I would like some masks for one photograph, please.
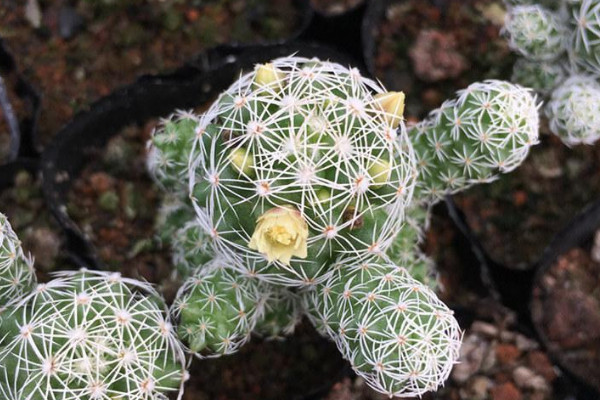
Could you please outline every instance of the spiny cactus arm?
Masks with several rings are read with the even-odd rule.
[[[570,38],[569,54],[572,61],[584,72],[595,75],[596,77],[600,76],[600,3],[595,0],[580,0],[575,2],[574,1],[571,20],[574,31]]]
[[[567,29],[559,15],[539,5],[523,5],[510,8],[506,15],[503,33],[507,36],[509,44],[512,50],[530,59],[540,61],[548,61],[556,59],[565,52],[565,45],[567,33]]]
[[[6,333],[0,353],[0,392],[8,394],[8,398],[81,399],[166,399],[166,392],[181,391],[186,374],[183,350],[166,315],[166,307],[158,294],[147,284],[113,274],[83,270],[59,273],[56,280],[38,286],[36,290],[22,300],[12,311],[12,323],[1,327]]]
[[[594,144],[600,137],[600,85],[593,77],[581,75],[573,75],[555,90],[546,106],[545,111],[550,121],[550,128],[566,145],[571,146],[581,144]]]
[[[17,301],[31,290],[35,286],[36,279],[33,267],[33,259],[24,253],[19,239],[13,230],[6,216],[0,213],[0,311],[4,308]]]
[[[173,195],[166,194],[161,201],[155,221],[155,229],[156,235],[160,243],[164,245],[172,245],[172,243],[177,237],[176,232],[189,222],[195,220],[195,212],[191,205],[187,203],[182,199]]]
[[[250,335],[256,324],[257,318],[262,315],[266,295],[262,293],[260,283],[256,278],[242,275],[237,271],[231,268],[231,260],[217,257],[197,270],[195,274],[186,281],[179,291],[171,308],[171,314],[177,325],[177,331],[181,340],[197,358],[211,358],[234,353],[250,339]]]
[[[560,84],[567,78],[567,69],[563,62],[558,61],[546,62],[534,61],[523,58],[519,58],[514,65],[511,81],[522,86],[532,88],[538,93],[543,96],[547,96]]]
[[[410,277],[404,268],[380,262],[367,262],[357,265],[347,265],[338,269],[320,291],[327,294],[327,306],[318,302],[317,307],[334,315],[335,324],[330,323],[326,332],[335,341],[343,356],[349,360],[356,373],[364,378],[369,385],[379,392],[392,396],[418,396],[443,384],[457,360],[462,334],[452,313],[435,295],[432,291]]]
[[[212,239],[206,234],[202,225],[196,219],[194,214],[191,219],[175,232],[172,241],[172,262],[181,278],[186,279],[193,275],[197,269],[210,261],[214,256],[214,252],[212,246]]]
[[[445,195],[463,190],[474,184],[488,182],[494,180],[499,172],[506,173],[517,167],[526,157],[531,146],[537,144],[539,124],[538,105],[530,90],[505,81],[490,80],[471,84],[468,88],[458,92],[456,98],[446,102],[438,109],[432,112],[427,118],[410,129],[409,134],[416,156],[419,173],[414,199],[421,204],[435,203]]]
[[[399,95],[377,96],[386,93],[378,84],[361,76],[359,72],[333,63],[296,57],[284,57],[244,75],[225,92],[200,120],[190,163],[190,191],[195,208],[209,214],[207,232],[215,240],[217,251],[235,257],[241,254],[265,265],[266,276],[278,278],[277,284],[302,286],[313,284],[340,254],[360,256],[386,249],[402,221],[404,208],[410,201],[416,175],[412,151],[403,129],[396,130],[401,103]]]
[[[184,111],[179,111],[162,120],[159,125],[154,131],[148,143],[147,169],[157,184],[165,191],[171,193],[185,193],[187,186],[188,163],[191,148],[196,135],[195,129],[198,123],[198,116],[192,112]]]

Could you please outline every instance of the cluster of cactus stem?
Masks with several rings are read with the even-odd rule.
[[[504,31],[508,38],[510,47],[523,58],[519,59],[514,67],[512,80],[522,85],[533,88],[547,100],[544,111],[550,122],[550,130],[555,134],[567,145],[592,144],[600,138],[600,126],[597,121],[600,110],[600,3],[596,0],[549,0],[542,3],[529,0],[506,0],[508,8]]]
[[[418,395],[442,385],[457,359],[462,334],[451,310],[436,297],[434,265],[419,249],[431,205],[446,195],[489,180],[518,166],[537,142],[538,106],[530,91],[508,82],[488,81],[471,85],[415,126],[406,128],[403,121],[404,94],[388,91],[356,70],[330,62],[292,56],[259,65],[232,84],[203,115],[180,111],[162,122],[150,141],[149,169],[169,200],[162,210],[157,230],[171,247],[178,277],[184,282],[170,311],[178,333],[188,350],[199,358],[214,357],[234,352],[254,334],[277,339],[291,333],[303,314],[321,334],[333,340],[354,369],[370,386],[387,395]]]
[[[84,270],[59,272],[50,282],[36,285],[32,260],[24,256],[19,242],[5,216],[0,214],[2,233],[2,267],[0,271],[1,292],[0,299],[0,397],[9,400],[40,399],[82,400],[113,399],[166,400],[168,392],[180,392],[186,376],[184,351],[169,320],[166,305],[158,293],[148,284],[113,273]]]

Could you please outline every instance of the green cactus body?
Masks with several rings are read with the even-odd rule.
[[[193,207],[177,197],[167,194],[162,200],[155,222],[155,230],[158,240],[165,245],[171,245],[177,238],[176,232],[189,222],[195,220],[195,213]]]
[[[419,174],[415,195],[416,200],[425,204],[438,201],[443,195],[457,192],[477,183],[493,181],[498,171],[505,173],[509,172],[518,166],[526,157],[530,147],[538,142],[538,129],[539,125],[538,108],[535,98],[528,89],[503,81],[491,80],[472,84],[466,89],[458,92],[456,99],[447,101],[425,119],[410,129],[409,134],[417,159]]]
[[[558,15],[538,5],[524,5],[510,8],[506,16],[504,30],[504,34],[508,36],[509,45],[513,50],[530,59],[540,61],[548,61],[557,59],[565,50],[565,35],[566,29]]]
[[[373,95],[384,90],[374,82],[360,76],[357,70],[349,70],[337,64],[288,56],[243,76],[226,91],[200,120],[197,130],[201,133],[192,152],[190,176],[194,202],[200,218],[207,218],[208,233],[213,237],[218,252],[236,260],[237,265],[250,263],[263,278],[277,284],[300,286],[324,279],[333,261],[340,255],[359,257],[385,251],[403,221],[403,210],[410,200],[416,173],[412,154],[403,129],[395,130],[399,121],[382,106],[382,102],[400,109],[398,98],[380,99]]]
[[[550,121],[550,129],[568,146],[583,144],[592,144],[600,138],[600,85],[594,78],[587,76],[574,75],[568,79],[552,93],[551,99],[547,104],[545,109]]]
[[[265,294],[261,291],[260,282],[254,277],[244,276],[238,272],[229,268],[229,261],[221,258],[215,258],[207,264],[198,269],[194,276],[188,279],[181,288],[171,309],[171,313],[178,324],[179,337],[194,355],[200,358],[209,357],[216,357],[234,352],[248,340],[259,316],[263,313]]]
[[[212,239],[205,233],[205,229],[193,218],[187,223],[183,227],[175,232],[172,241],[172,258],[173,264],[176,268],[179,276],[185,279],[190,277],[196,269],[204,265],[214,257],[214,253],[211,246]]]
[[[187,175],[190,150],[195,139],[198,118],[194,113],[180,111],[161,121],[161,125],[153,132],[152,138],[149,142],[149,151],[147,159],[147,164],[149,172],[156,182],[164,188],[167,192],[174,193],[187,193]]]
[[[1,348],[0,353],[0,393],[6,399],[80,399],[84,400],[107,399],[166,399],[166,393],[181,390],[186,373],[184,365],[184,354],[170,323],[165,317],[165,306],[158,294],[147,284],[113,274],[82,270],[57,274],[57,279],[42,285],[13,308],[0,327]]]
[[[294,332],[296,326],[300,321],[302,317],[302,311],[299,296],[286,288],[274,286],[263,282],[260,286],[268,286],[260,290],[265,294],[264,307],[262,315],[260,314],[253,332],[269,340],[278,340],[290,335]]]
[[[572,18],[574,29],[570,42],[570,55],[573,60],[584,72],[600,76],[600,3],[596,0],[582,0],[575,3],[578,7],[574,8]]]
[[[36,280],[33,267],[33,260],[23,252],[20,241],[11,226],[6,216],[0,213],[0,311],[8,305],[17,301],[34,287]]]
[[[538,93],[544,96],[550,95],[551,91],[565,80],[567,76],[567,71],[564,65],[560,62],[541,62],[520,58],[514,65],[511,81],[525,87],[533,88]]]
[[[336,343],[343,356],[349,360],[357,374],[361,376],[375,389],[390,396],[416,396],[435,389],[445,381],[458,357],[461,338],[461,331],[451,311],[439,301],[433,292],[409,276],[406,269],[387,263],[366,262],[356,265],[346,265],[335,272],[325,284],[320,285],[306,302],[309,308],[313,298],[318,300],[311,309],[320,308],[316,316],[329,315],[329,320],[324,330],[322,320],[317,322],[317,327],[326,332]]]

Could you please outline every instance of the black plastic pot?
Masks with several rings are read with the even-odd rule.
[[[11,162],[15,160],[19,157],[32,157],[36,156],[40,153],[36,147],[36,133],[40,110],[41,102],[40,96],[36,89],[18,72],[16,63],[12,55],[6,46],[4,41],[0,37],[0,109],[2,109],[4,117],[7,121],[10,133],[10,145],[8,159],[2,162]],[[27,108],[26,115],[19,120],[11,105],[7,93],[12,90],[24,102]],[[15,77],[12,80],[14,83],[13,87],[9,87],[8,82],[4,79],[11,76]]]
[[[600,228],[600,200],[590,205],[580,212],[562,231],[557,234],[543,253],[533,280],[528,303],[531,311],[531,320],[537,334],[552,359],[577,382],[581,399],[600,399],[600,390],[597,382],[595,388],[587,382],[585,378],[576,372],[563,351],[549,340],[542,322],[536,316],[542,317],[545,309],[540,304],[536,304],[535,293],[542,290],[542,281],[546,276],[552,266],[557,262],[559,258],[570,250],[576,248],[589,249],[594,239],[594,235]],[[597,352],[600,352],[600,341],[597,345]],[[598,374],[598,370],[591,373]],[[577,333],[574,328],[573,334]]]
[[[125,126],[132,124],[140,124],[152,118],[166,116],[178,109],[187,109],[204,104],[229,86],[238,76],[241,69],[251,69],[254,64],[294,53],[302,56],[333,60],[346,64],[353,64],[352,59],[327,47],[311,44],[299,44],[260,46],[221,46],[200,55],[178,70],[168,75],[144,76],[131,85],[121,88],[94,103],[89,110],[76,115],[73,120],[60,131],[42,155],[43,192],[48,206],[64,231],[67,250],[77,263],[85,267],[104,269],[94,247],[78,226],[69,216],[66,209],[67,195],[73,182],[86,164],[86,150],[102,147]]]

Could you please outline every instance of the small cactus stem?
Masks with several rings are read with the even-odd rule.
[[[148,151],[147,162],[147,169],[154,181],[166,192],[182,195],[186,189],[186,181],[188,168],[189,154],[193,142],[196,138],[196,127],[198,123],[198,116],[188,111],[178,111],[168,117],[161,120],[147,144]]]
[[[299,296],[288,289],[284,287],[271,285],[265,282],[261,282],[261,292],[266,294],[262,314],[258,316],[256,325],[253,332],[267,340],[282,340],[286,337],[294,333],[295,328],[301,320],[302,316],[302,309]]]
[[[544,97],[549,96],[553,90],[567,78],[567,68],[563,63],[558,61],[548,62],[542,62],[529,60],[524,58],[519,58],[514,65],[511,81],[524,87],[528,87],[533,89],[539,94]]]
[[[436,296],[430,289],[410,277],[405,268],[379,261],[366,262],[352,265],[346,264],[337,270],[326,283],[309,292],[302,292],[309,317],[321,332],[325,332],[333,340],[344,357],[348,359],[357,375],[362,376],[370,387],[389,396],[419,396],[442,385],[448,377],[453,366],[457,361],[462,334],[453,313]]]
[[[122,277],[115,273],[82,270],[57,273],[55,280],[40,285],[13,308],[9,321],[0,325],[0,392],[8,399],[109,399],[126,398],[132,400],[164,400],[168,392],[178,392],[181,399],[185,375],[185,355],[166,314],[166,306],[156,291],[146,283]]]
[[[375,252],[384,252],[403,222],[403,210],[410,203],[416,175],[414,157],[402,120],[403,94],[385,91],[379,84],[361,76],[359,72],[334,63],[291,56],[274,60],[239,78],[199,120],[196,131],[203,133],[197,136],[190,154],[189,187],[195,209],[200,214],[209,216],[207,232],[214,238],[216,251],[232,258],[246,258],[273,283],[301,287],[318,280],[338,256],[366,257]],[[264,231],[258,226],[272,210],[289,208],[300,215],[307,227],[306,252],[303,245],[304,230],[281,231],[288,223]],[[292,251],[284,246],[297,247]],[[277,230],[281,235],[272,235]],[[257,232],[265,235],[256,237]]]
[[[541,61],[549,61],[554,60],[561,56],[565,51],[565,46],[566,28],[558,15],[538,5],[524,5],[510,8],[506,15],[503,32],[508,38],[509,45],[512,50],[532,60]]]
[[[537,101],[529,89],[505,81],[489,80],[484,82],[471,84],[467,89],[459,91],[455,99],[447,101],[438,109],[433,111],[427,118],[410,129],[409,133],[417,159],[419,174],[415,196],[416,201],[422,204],[435,203],[445,195],[463,190],[474,184],[488,182],[494,180],[499,172],[506,173],[512,171],[525,159],[531,146],[538,143],[539,118]]]
[[[264,304],[270,294],[263,292],[264,288],[256,277],[244,275],[231,267],[231,260],[221,257],[216,257],[198,269],[180,288],[170,312],[177,325],[178,336],[187,347],[188,351],[198,358],[213,358],[234,353],[248,341],[259,317],[264,314]]]
[[[545,111],[550,121],[550,128],[566,145],[571,146],[582,144],[594,144],[600,137],[600,84],[592,77],[581,75],[574,75],[568,79],[552,93],[550,100],[546,105]]]
[[[172,262],[176,269],[177,273],[180,278],[186,279],[193,275],[196,270],[211,260],[214,256],[214,251],[212,247],[212,240],[206,233],[203,226],[193,217],[189,222],[185,223],[182,228],[178,229],[175,233],[172,239]]]
[[[596,77],[600,76],[600,3],[596,0],[582,0],[574,3],[580,7],[576,7],[573,11],[572,19],[574,27],[574,31],[570,38],[570,44],[569,48],[571,60],[575,63],[577,67],[586,73],[595,75]]]
[[[161,201],[160,206],[155,221],[154,228],[158,241],[164,245],[170,245],[179,238],[176,232],[182,228],[187,222],[195,220],[196,216],[194,210],[191,205],[185,202],[180,198],[176,196],[167,194]]]
[[[12,304],[16,302],[30,291],[34,287],[36,280],[33,265],[33,260],[29,255],[25,255],[19,239],[13,230],[6,216],[0,213],[0,311]]]

